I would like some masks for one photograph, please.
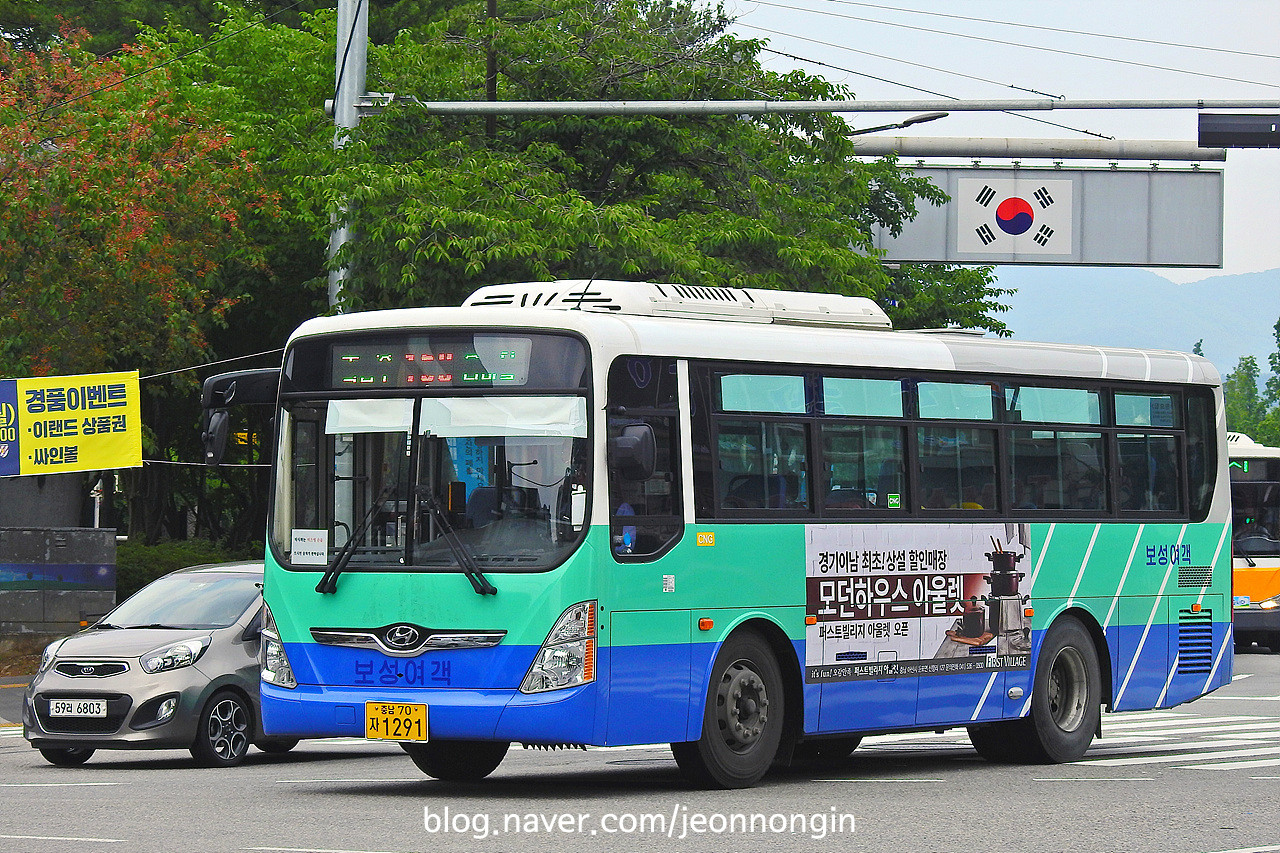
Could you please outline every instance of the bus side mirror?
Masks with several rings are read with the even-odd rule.
[[[646,423],[626,425],[622,429],[621,434],[610,440],[610,454],[611,464],[625,480],[646,481],[654,475],[656,468],[656,441],[652,427]]]

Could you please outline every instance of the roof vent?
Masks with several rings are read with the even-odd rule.
[[[605,312],[644,316],[659,316],[761,323],[776,323],[889,330],[893,327],[887,315],[870,299],[832,294],[642,282],[573,280],[486,286],[475,291],[464,303],[464,307],[493,306]]]

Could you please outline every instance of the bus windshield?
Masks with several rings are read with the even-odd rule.
[[[579,396],[387,397],[289,402],[283,408],[273,546],[295,566],[326,566],[344,545],[350,550],[349,567],[456,566],[456,554],[443,535],[450,529],[480,567],[490,570],[527,570],[554,567],[569,553],[583,529],[587,485],[586,400]]]
[[[1241,555],[1280,555],[1280,459],[1244,458],[1233,458],[1230,463],[1231,481],[1233,551]]]

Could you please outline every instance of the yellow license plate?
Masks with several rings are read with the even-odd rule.
[[[365,738],[372,739],[424,742],[428,740],[427,705],[418,703],[376,702],[366,702],[365,723]]]

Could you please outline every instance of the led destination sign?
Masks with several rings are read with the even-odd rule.
[[[331,366],[332,388],[506,387],[523,386],[528,382],[531,348],[530,337],[476,335],[465,339],[423,336],[416,336],[389,343],[371,342],[336,343],[331,346]]]

